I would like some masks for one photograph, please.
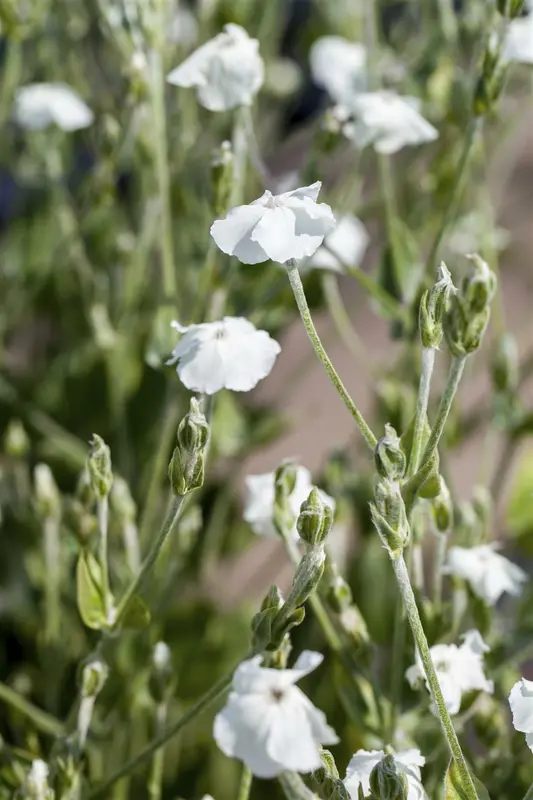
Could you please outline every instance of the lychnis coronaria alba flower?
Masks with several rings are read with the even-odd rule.
[[[493,682],[487,679],[484,673],[483,656],[490,649],[485,643],[477,630],[471,630],[463,635],[463,642],[459,647],[455,645],[438,644],[429,649],[437,675],[447,709],[451,715],[458,713],[460,708],[463,694],[475,690],[493,693]],[[406,677],[413,689],[417,687],[425,680],[425,675],[420,657],[417,651],[416,656],[416,663],[406,671]]]
[[[512,714],[514,729],[525,734],[526,743],[533,752],[533,682],[522,678],[513,687],[509,696],[509,702]]]
[[[51,125],[55,125],[65,131],[73,131],[88,127],[93,123],[94,117],[93,113],[75,91],[65,84],[57,83],[36,83],[23,86],[17,90],[15,96],[14,116],[17,123],[24,128],[31,130],[41,130]]]
[[[273,520],[273,516],[275,496],[275,473],[270,473],[247,476],[245,480],[246,492],[244,512],[243,517],[257,535],[272,537],[277,535]],[[294,538],[298,539],[296,523],[302,503],[307,500],[313,486],[310,473],[305,467],[297,466],[295,487],[288,499],[288,504],[294,516],[294,523],[292,531]],[[319,492],[322,500],[335,510],[335,500],[320,489]]]
[[[325,269],[343,273],[343,266],[352,267],[359,266],[370,240],[366,227],[355,215],[347,214],[340,217],[335,229],[326,236],[323,244],[310,259],[302,264],[302,271],[310,268]]]
[[[184,385],[190,390],[211,395],[225,388],[234,391],[249,391],[255,387],[258,382],[269,374],[281,349],[278,343],[265,331],[257,330],[252,323],[243,318],[225,317],[220,321],[187,326],[181,326],[177,321],[171,324],[182,335],[180,340],[174,349],[168,364],[177,363],[177,372]]]
[[[309,54],[311,73],[315,83],[326,90],[334,102],[341,103],[345,101],[354,94],[365,90],[367,77],[366,72],[366,49],[363,44],[351,42],[339,36],[325,36],[318,38],[312,46]]]
[[[179,66],[168,74],[167,81],[181,87],[196,87],[198,100],[204,107],[212,111],[224,111],[240,106],[250,105],[264,82],[264,64],[259,52],[259,42],[249,37],[247,33],[241,26],[234,24],[227,24],[222,32],[200,47]]]
[[[515,18],[509,22],[502,49],[502,60],[510,62],[517,62],[529,64],[533,64],[533,14],[529,14],[528,16]]]
[[[468,548],[454,546],[449,549],[444,572],[464,579],[469,583],[474,593],[489,605],[494,605],[505,592],[515,596],[520,594],[523,584],[527,579],[527,574],[519,567],[497,552],[498,543],[494,543]]]
[[[211,228],[211,234],[217,245],[225,253],[234,256],[245,264],[256,264],[270,259],[279,263],[284,263],[292,259],[301,259],[312,256],[322,243],[324,238],[335,226],[335,219],[328,204],[316,203],[321,186],[320,181],[311,185],[275,196],[268,190],[258,199],[247,205],[238,206],[229,211],[225,218],[214,222]]]
[[[319,652],[303,651],[292,669],[277,670],[260,666],[262,657],[258,656],[243,662],[234,673],[231,692],[224,708],[215,718],[213,734],[218,746],[226,755],[241,760],[255,776],[262,778],[273,778],[286,770],[308,774],[322,766],[319,751],[320,745],[337,743],[338,739],[333,729],[328,725],[324,714],[316,708],[301,690],[296,686],[296,682],[319,666],[324,658]]]
[[[420,102],[417,98],[409,96],[401,96],[391,91],[378,91],[358,94],[342,106],[339,115],[344,115],[343,134],[361,148],[371,144],[377,152],[384,154],[394,154],[406,146],[417,145],[434,140],[438,137],[438,132],[420,113]]]
[[[358,750],[352,757],[348,765],[344,784],[353,800],[357,800],[360,786],[366,796],[370,791],[370,775],[375,766],[382,761],[386,754],[383,750],[374,750],[370,751]],[[406,800],[427,800],[427,796],[421,782],[421,773],[420,768],[424,766],[425,760],[418,749],[411,749],[393,754],[394,761],[398,771],[406,774],[409,790]]]

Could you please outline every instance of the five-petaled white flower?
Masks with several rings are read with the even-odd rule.
[[[510,62],[519,62],[529,64],[533,64],[533,14],[529,14],[528,16],[516,18],[509,22],[502,50],[502,60]]]
[[[253,324],[244,318],[225,317],[220,321],[184,326],[175,321],[170,324],[179,332],[183,334],[166,364],[178,363],[177,372],[184,385],[190,390],[211,395],[224,388],[234,391],[249,391],[255,387],[258,382],[269,374],[281,349],[277,341],[271,338],[266,331],[257,330]]]
[[[243,517],[257,535],[272,537],[277,535],[273,520],[273,512],[275,496],[275,472],[263,474],[247,476],[245,480],[246,490],[245,504]],[[295,487],[289,498],[288,502],[294,517],[294,525],[291,533],[297,541],[296,520],[299,514],[301,505],[308,497],[313,485],[310,472],[305,467],[297,466]],[[335,500],[320,489],[321,499],[335,510]]]
[[[492,543],[469,548],[455,546],[450,548],[443,572],[457,576],[468,581],[474,593],[489,605],[495,605],[504,592],[517,596],[521,592],[523,583],[527,580],[527,574],[519,567],[497,552],[498,544]]]
[[[348,765],[344,783],[352,799],[357,800],[360,785],[366,797],[370,791],[369,777],[373,769],[386,755],[383,750],[373,751],[358,750],[352,757]],[[427,796],[421,782],[421,773],[420,768],[424,766],[425,760],[418,749],[411,749],[392,754],[398,770],[404,772],[407,778],[409,790],[407,800],[427,800]]]
[[[315,83],[326,90],[331,98],[338,103],[348,101],[354,94],[365,90],[367,81],[366,68],[366,49],[363,44],[351,42],[341,36],[325,36],[317,39],[312,46],[309,54],[311,73]]]
[[[241,26],[231,23],[224,26],[224,31],[200,47],[179,66],[170,72],[167,77],[168,83],[187,88],[196,86],[198,101],[207,109],[213,111],[224,111],[240,106],[250,105],[255,95],[262,86],[264,78],[264,64],[259,52],[259,42],[249,37],[247,33]]]
[[[340,114],[344,114],[345,120],[342,129],[345,136],[356,143],[361,148],[371,144],[377,152],[385,154],[394,154],[406,146],[415,145],[435,140],[438,136],[438,131],[420,113],[421,102],[416,98],[409,96],[401,96],[390,90],[357,94],[350,101],[341,107]]]
[[[247,205],[238,206],[229,211],[225,218],[214,222],[211,228],[211,234],[217,245],[225,254],[233,255],[245,264],[256,264],[270,259],[279,263],[284,263],[292,259],[300,259],[312,256],[323,242],[324,236],[335,228],[335,219],[328,204],[316,203],[322,182],[317,183],[275,196],[268,190],[258,199]]]
[[[227,755],[242,760],[255,776],[262,778],[272,778],[287,770],[305,773],[312,772],[321,766],[319,751],[320,745],[338,743],[338,738],[334,731],[327,723],[324,713],[317,709],[295,683],[320,665],[324,657],[319,652],[303,651],[292,669],[279,670],[260,667],[262,656],[257,656],[242,663],[234,673],[231,693],[223,710],[216,716],[214,724],[214,737],[220,749]]]
[[[366,227],[355,215],[345,214],[339,218],[338,223],[332,232],[326,236],[323,244],[309,260],[302,263],[301,270],[304,271],[310,268],[325,269],[343,273],[343,267],[359,266],[370,240]]]
[[[449,645],[439,644],[430,648],[431,657],[437,674],[446,706],[450,714],[455,714],[459,711],[463,694],[473,690],[480,690],[493,693],[494,683],[486,678],[483,667],[483,654],[491,649],[485,644],[478,630],[471,630],[463,635],[463,642],[459,647],[454,644]],[[415,664],[408,668],[405,676],[413,688],[417,688],[425,676],[421,660],[417,650]]]
[[[73,131],[88,127],[93,123],[94,117],[93,113],[75,91],[67,85],[59,83],[37,83],[24,86],[18,89],[15,95],[14,114],[16,122],[24,128],[31,130],[41,130],[53,124],[65,131]]]
[[[509,697],[509,702],[512,714],[514,729],[525,734],[526,743],[533,752],[533,682],[522,678],[512,687]]]

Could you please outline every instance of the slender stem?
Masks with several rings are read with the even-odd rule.
[[[250,794],[253,777],[251,770],[245,765],[243,765],[238,793],[237,800],[248,800]]]
[[[437,541],[434,565],[434,575],[433,598],[434,606],[436,611],[440,611],[442,606],[442,595],[443,573],[442,571],[446,555],[448,536],[444,533],[437,533]]]
[[[490,486],[490,492],[494,505],[498,503],[501,497],[502,492],[505,487],[507,474],[513,462],[520,441],[518,437],[512,437],[507,439],[492,478]]]
[[[372,366],[366,350],[353,326],[343,302],[339,288],[337,276],[326,271],[322,276],[322,287],[327,306],[332,319],[340,337],[355,360],[361,364],[367,373],[372,373]]]
[[[123,524],[122,532],[123,536],[123,541],[128,567],[131,573],[134,574],[140,569],[140,556],[138,532],[136,524],[130,520],[126,520]]]
[[[60,625],[60,551],[59,530],[60,522],[58,516],[48,516],[44,521],[44,548],[46,573],[45,578],[45,639],[48,644],[54,643],[59,639]]]
[[[163,746],[154,753],[148,786],[148,791],[150,800],[161,800],[164,765],[164,748]],[[156,714],[156,735],[160,736],[164,729],[166,724],[168,708],[167,702],[165,700],[157,705]]]
[[[138,572],[126,590],[118,605],[116,617],[115,626],[119,624],[124,615],[131,600],[139,590],[159,555],[168,538],[172,533],[180,515],[185,498],[182,496],[173,496],[168,511],[158,536],[154,541]]]
[[[421,373],[416,408],[412,443],[407,474],[408,478],[412,477],[419,468],[422,451],[425,425],[429,399],[431,381],[435,360],[435,349],[423,347],[422,352]]]
[[[422,465],[426,464],[436,452],[440,439],[462,376],[466,360],[466,356],[459,356],[452,359],[443,395],[442,396],[434,425],[422,459]]]
[[[482,120],[477,117],[473,117],[468,126],[463,144],[463,148],[454,177],[454,181],[442,219],[432,244],[427,261],[427,274],[434,274],[437,267],[440,247],[449,226],[454,220],[468,173],[468,164],[473,153],[478,133],[480,129]]]
[[[283,772],[278,776],[278,780],[285,796],[286,800],[311,800],[317,796],[307,788],[302,779],[297,773],[291,772]]]
[[[6,684],[0,681],[0,701],[2,701],[28,718],[42,733],[54,736],[61,736],[64,732],[64,727],[62,723],[53,716],[35,706]]]
[[[77,719],[77,728],[78,740],[80,751],[84,750],[91,723],[96,699],[96,695],[90,695],[88,696],[82,696],[80,700]]]
[[[438,8],[442,30],[447,41],[452,43],[456,41],[458,32],[457,27],[456,13],[455,13],[452,0],[437,0]]]
[[[390,712],[388,722],[388,732],[387,741],[393,746],[395,741],[397,715],[399,710],[404,676],[403,672],[404,668],[404,654],[406,633],[405,612],[402,604],[398,603],[395,608],[394,613],[394,623],[391,662],[390,689]]]
[[[102,589],[106,612],[106,617],[108,621],[111,619],[112,609],[112,601],[110,591],[108,557],[108,495],[98,498],[97,505],[97,513],[99,533],[99,557],[102,574]]]
[[[431,656],[425,633],[423,629],[414,594],[412,589],[406,564],[402,554],[398,558],[391,557],[391,561],[398,584],[407,616],[424,670],[430,693],[439,717],[452,755],[461,778],[466,800],[479,800],[478,796],[449,713],[447,709]]]
[[[533,783],[523,799],[524,800],[533,800]]]
[[[169,726],[146,747],[139,753],[130,759],[100,785],[88,793],[86,800],[92,800],[99,797],[108,797],[108,791],[116,782],[133,771],[139,766],[147,762],[157,750],[163,746],[192,720],[211,705],[227,691],[231,684],[232,674],[222,678],[214,684],[207,693],[173,724]]]
[[[251,109],[246,106],[242,106],[236,111],[236,115],[232,138],[233,166],[233,176],[231,190],[229,200],[229,207],[231,208],[242,203],[246,176],[246,170],[248,155],[250,134],[252,121],[251,118]]]
[[[374,450],[377,443],[377,439],[369,427],[347,391],[326,352],[314,325],[305,295],[301,279],[296,264],[292,262],[287,262],[287,272],[289,279],[301,317],[309,338],[317,356],[322,363],[330,379],[360,430],[369,448]]]

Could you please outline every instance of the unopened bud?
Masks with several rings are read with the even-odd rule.
[[[128,485],[126,481],[119,476],[115,476],[110,498],[111,508],[118,519],[124,524],[134,522],[136,518],[137,509]]]
[[[24,797],[33,800],[53,800],[54,795],[48,783],[49,771],[48,765],[42,759],[35,759],[32,764],[26,780]]]
[[[80,501],[84,506],[88,507],[93,503],[95,496],[92,486],[91,476],[88,467],[87,462],[82,471],[80,472],[76,486],[76,492],[75,490],[76,499]]]
[[[425,291],[420,301],[419,314],[419,328],[422,345],[426,348],[435,348],[439,346],[443,333],[443,320],[450,295],[456,291],[451,278],[451,274],[445,264],[441,262],[437,274],[437,281],[431,289]]]
[[[441,479],[441,490],[439,495],[433,499],[431,506],[434,523],[436,528],[439,533],[447,533],[450,529],[453,523],[453,504],[449,490],[443,479]]]
[[[297,474],[297,467],[295,463],[289,460],[285,460],[276,470],[274,479],[275,487],[275,495],[276,501],[279,499],[287,499],[293,492],[296,486]]]
[[[400,555],[409,540],[410,531],[404,502],[399,484],[385,479],[378,483],[375,489],[375,504],[371,503],[370,508],[372,520],[384,544],[387,548],[391,556],[396,557]]]
[[[385,424],[385,435],[380,438],[376,446],[374,457],[376,468],[381,477],[390,479],[392,481],[399,480],[404,476],[406,467],[406,457],[401,447],[401,443],[395,429],[391,425]]]
[[[386,755],[373,769],[370,775],[369,780],[370,788],[373,796],[378,800],[407,800],[409,789],[407,777],[404,772],[398,772],[396,764],[392,755]]]
[[[495,389],[500,392],[512,392],[517,388],[519,377],[519,368],[518,353],[516,340],[511,334],[503,334],[498,339],[495,345],[491,363],[492,381]]]
[[[297,529],[301,539],[309,545],[318,545],[324,542],[329,534],[333,523],[333,512],[330,505],[324,502],[318,489],[313,488],[310,493],[308,499],[301,504],[300,513],[297,520]]]
[[[291,604],[295,607],[303,606],[312,592],[316,590],[324,572],[325,556],[323,545],[309,546],[309,548],[302,558],[298,566],[293,580],[293,584],[287,604]]]
[[[19,420],[15,419],[10,421],[4,436],[4,448],[6,455],[15,458],[22,458],[28,453],[30,445],[30,441],[22,422]]]
[[[41,520],[59,517],[61,512],[61,499],[59,491],[51,470],[49,466],[43,463],[36,465],[34,472],[35,498],[35,510],[38,516]]]
[[[327,750],[321,750],[320,755],[323,766],[311,774],[311,780],[314,785],[319,791],[319,797],[328,797],[328,800],[349,800],[350,796],[346,788],[340,779],[338,771],[333,755]]]
[[[472,254],[467,257],[474,265],[474,269],[470,276],[467,277],[463,284],[463,294],[467,307],[470,312],[480,312],[486,309],[490,304],[496,291],[497,285],[497,281],[496,276],[487,263],[477,254]]]
[[[332,575],[331,578],[327,573],[328,583],[328,587],[325,596],[329,605],[334,612],[340,613],[351,605],[353,598],[351,590],[349,586],[341,575],[337,574]],[[330,563],[328,559],[328,567]]]
[[[496,290],[496,278],[486,263],[478,256],[468,256],[474,262],[475,268],[472,274],[463,281],[461,291],[451,298],[450,307],[445,319],[444,328],[447,341],[453,355],[457,357],[464,357],[478,349],[490,318],[490,302]]]
[[[100,693],[104,686],[108,676],[108,667],[100,658],[95,658],[85,663],[82,669],[81,680],[81,691],[82,697],[86,697],[94,698]]]
[[[167,644],[162,641],[155,643],[152,654],[152,670],[149,683],[152,696],[157,703],[162,702],[174,686],[174,671],[172,667],[171,652]]]
[[[198,400],[191,398],[190,405],[190,410],[179,424],[177,436],[178,444],[174,451],[169,467],[169,477],[173,492],[177,495],[184,495],[202,486],[204,479],[204,459],[209,437],[209,427],[205,415],[201,412]]]
[[[274,624],[284,603],[283,596],[281,592],[277,586],[273,585],[262,602],[260,611],[252,618],[251,629],[252,627],[252,646],[257,650],[267,650],[278,645],[280,641],[279,634],[277,640],[273,642],[273,632]],[[283,637],[286,631],[277,632]]]
[[[525,8],[525,0],[497,0],[497,6],[499,13],[511,19],[519,16]]]
[[[64,516],[66,524],[73,532],[82,547],[86,547],[89,541],[98,528],[98,524],[97,517],[88,511],[86,507],[76,498],[67,498],[65,503]]]
[[[230,198],[232,186],[234,157],[230,141],[224,141],[213,153],[211,164],[211,177],[213,197],[213,209],[216,216],[222,216],[227,210]]]
[[[110,448],[99,435],[93,433],[93,437],[90,443],[90,452],[87,465],[93,491],[97,497],[102,499],[109,495],[113,482],[113,478]]]

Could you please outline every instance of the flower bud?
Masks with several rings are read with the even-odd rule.
[[[324,542],[329,534],[333,523],[333,512],[330,506],[321,499],[320,492],[314,487],[310,493],[308,499],[301,504],[300,513],[297,520],[297,529],[301,539],[309,545],[318,545]]]
[[[93,535],[98,529],[98,524],[97,517],[88,511],[86,507],[76,498],[67,498],[65,503],[64,516],[66,524],[69,526],[76,537],[81,547],[86,547]]]
[[[100,693],[104,686],[108,676],[108,668],[104,661],[98,658],[94,658],[85,663],[82,669],[81,678],[81,695],[85,698],[94,698]]]
[[[319,797],[326,797],[330,800],[349,800],[350,796],[342,781],[340,780],[338,770],[333,756],[328,750],[322,749],[320,755],[323,766],[312,773],[310,777],[312,782],[319,792]]]
[[[497,0],[497,7],[500,14],[511,19],[519,16],[525,8],[525,0]]]
[[[137,509],[128,485],[126,481],[119,476],[115,476],[110,498],[111,507],[116,517],[120,520],[121,524],[125,524],[134,522],[136,518]]]
[[[469,256],[475,265],[474,273],[464,280],[460,292],[451,298],[450,307],[445,317],[444,330],[449,347],[454,356],[459,357],[467,356],[479,347],[490,318],[490,302],[496,289],[496,278],[487,265],[479,256]]]
[[[279,499],[286,499],[291,495],[295,488],[297,476],[297,469],[295,463],[289,460],[285,460],[277,469],[275,473],[275,492],[276,502]]]
[[[190,410],[179,424],[177,435],[178,444],[174,451],[169,467],[169,477],[172,489],[175,494],[183,496],[203,485],[204,477],[204,459],[209,437],[209,426],[196,398],[191,398],[190,405]]]
[[[487,263],[477,254],[472,254],[467,257],[474,265],[474,270],[471,275],[467,277],[463,284],[463,292],[466,305],[470,312],[480,312],[485,310],[490,304],[496,291],[497,285],[496,275],[491,270]]]
[[[352,604],[353,598],[352,592],[349,586],[341,575],[336,574],[332,576],[327,575],[328,579],[328,587],[325,596],[330,608],[337,613],[341,613],[345,609],[346,609]],[[328,559],[328,567],[330,563]]]
[[[252,627],[252,645],[255,651],[268,650],[273,642],[273,627],[275,622],[284,603],[283,596],[281,592],[277,586],[273,585],[262,602],[260,611],[252,618],[251,629]],[[284,635],[285,631],[281,633]]]
[[[35,759],[32,763],[26,780],[24,797],[33,800],[53,800],[54,794],[48,783],[49,771],[48,765],[42,759]]]
[[[83,469],[79,474],[75,492],[76,498],[80,503],[86,507],[92,506],[95,496],[93,491],[91,478],[87,463]]]
[[[155,701],[159,703],[165,699],[173,688],[174,684],[174,671],[172,666],[170,649],[165,642],[160,641],[155,644],[152,653],[152,667],[149,684],[151,693]]]
[[[432,514],[436,529],[440,533],[447,533],[453,525],[453,505],[449,489],[441,477],[441,489],[440,493],[433,501],[431,505]]]
[[[398,483],[384,479],[378,483],[375,489],[375,504],[370,503],[370,509],[372,520],[384,544],[389,551],[390,555],[394,557],[400,555],[409,540],[410,531],[403,497]]]
[[[110,449],[101,437],[95,433],[90,443],[90,452],[87,464],[92,488],[96,496],[101,499],[105,498],[110,492],[113,483],[113,479]]]
[[[303,606],[312,592],[316,590],[324,572],[325,558],[325,551],[322,545],[310,546],[308,550],[301,559],[294,576],[292,588],[289,596],[287,600],[287,605],[291,605],[296,608]]]
[[[38,517],[42,520],[59,517],[61,512],[61,499],[59,491],[51,470],[49,466],[41,463],[36,465],[34,472],[35,498],[35,510]]]
[[[407,800],[409,788],[406,775],[402,772],[398,772],[396,764],[392,755],[386,755],[373,769],[369,778],[370,788],[373,796],[378,800]]]
[[[9,423],[5,433],[3,442],[6,455],[15,458],[22,458],[28,453],[30,445],[30,441],[25,429],[21,421],[17,419],[12,419]]]
[[[404,476],[406,467],[406,457],[401,447],[400,440],[394,428],[390,424],[385,424],[385,435],[379,439],[375,449],[374,458],[376,469],[382,478],[386,478],[392,481],[399,480]]]
[[[419,329],[422,345],[426,348],[435,348],[439,346],[443,333],[443,320],[450,295],[456,291],[452,281],[450,272],[442,261],[437,271],[437,281],[431,289],[425,291],[421,299],[419,309]]]
[[[509,334],[503,334],[498,338],[492,356],[491,365],[492,383],[497,392],[512,392],[517,388],[519,377],[519,368],[517,344],[515,338]]]
[[[215,216],[220,217],[226,213],[229,203],[232,186],[234,157],[230,141],[225,141],[213,152],[211,163],[211,176],[213,199],[213,209]]]

